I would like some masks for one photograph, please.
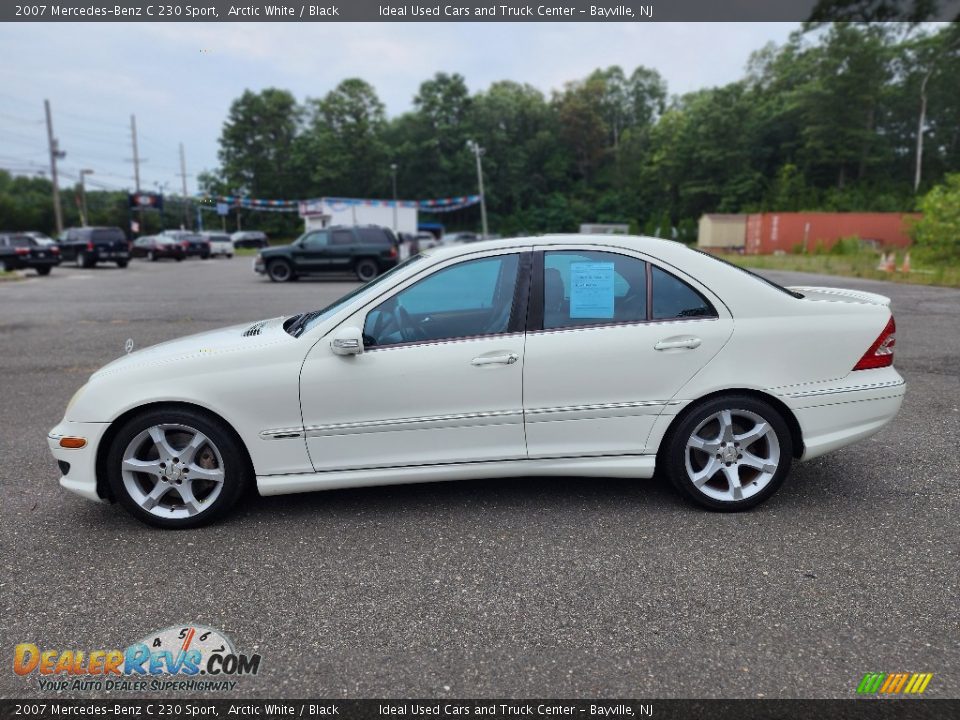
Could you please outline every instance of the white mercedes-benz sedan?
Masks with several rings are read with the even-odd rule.
[[[435,248],[414,257],[321,310],[203,333],[134,352],[99,369],[69,402],[64,420],[49,433],[49,445],[60,466],[62,487],[93,500],[118,501],[140,520],[169,529],[197,526],[222,515],[249,486],[266,495],[381,484],[529,475],[650,478],[658,467],[684,496],[712,510],[743,510],[766,500],[782,485],[793,460],[813,458],[874,434],[897,415],[906,387],[893,365],[895,328],[887,297],[859,291],[808,287],[784,288],[680,243],[641,237],[568,235],[491,241]]]

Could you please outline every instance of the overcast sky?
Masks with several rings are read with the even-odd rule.
[[[392,117],[409,109],[419,84],[439,71],[462,73],[472,91],[482,90],[501,78],[530,83],[548,94],[570,80],[582,78],[596,68],[619,64],[628,73],[640,64],[659,70],[674,95],[739,79],[751,52],[770,42],[782,43],[797,24],[492,23],[236,24],[161,23],[9,24],[0,27],[0,167],[24,169],[48,167],[42,99],[51,100],[55,132],[68,157],[61,163],[68,183],[82,166],[96,172],[87,182],[113,188],[132,187],[129,116],[136,113],[140,142],[142,189],[154,190],[159,182],[179,192],[178,142],[185,144],[191,193],[197,172],[217,166],[217,140],[231,101],[248,88],[256,90],[272,86],[291,90],[299,100],[322,96],[345,77],[357,76],[373,84]],[[451,187],[450,195],[473,189]]]

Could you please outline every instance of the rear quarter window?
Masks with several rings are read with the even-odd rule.
[[[652,320],[662,320],[705,317],[717,317],[717,312],[709,301],[695,289],[685,282],[658,267],[653,265],[651,269],[652,291]]]
[[[373,244],[388,245],[392,244],[392,240],[388,233],[381,229],[377,228],[358,228],[357,231],[361,244]]]
[[[118,229],[105,229],[101,230],[95,230],[91,231],[90,236],[91,241],[95,243],[104,243],[111,242],[126,241],[126,237],[122,231]]]

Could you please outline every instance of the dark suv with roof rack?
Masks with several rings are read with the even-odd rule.
[[[290,245],[265,248],[257,254],[253,267],[257,273],[266,274],[272,281],[279,282],[294,280],[303,275],[350,272],[363,282],[371,280],[398,263],[397,241],[391,230],[376,226],[335,226],[307,232]]]
[[[63,261],[73,261],[78,267],[93,268],[100,262],[113,262],[120,268],[126,268],[130,258],[130,247],[125,233],[118,227],[82,227],[67,229],[58,241]]]

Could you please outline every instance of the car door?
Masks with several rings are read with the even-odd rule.
[[[526,458],[522,405],[522,379],[529,254],[513,250],[455,259],[414,278],[345,321],[326,338],[317,343],[306,358],[301,375],[301,401],[307,444],[316,471],[518,459]],[[363,352],[345,357],[331,352],[330,338],[347,328],[363,329]]]
[[[309,233],[300,238],[293,246],[291,252],[294,265],[298,272],[309,273],[323,272],[329,268],[330,261],[329,232],[325,230],[317,230]]]
[[[529,457],[642,454],[655,451],[646,441],[656,417],[669,405],[680,388],[722,348],[732,332],[732,321],[725,307],[703,289],[632,252],[554,246],[539,248],[535,256],[531,305],[524,369],[524,412]]]

